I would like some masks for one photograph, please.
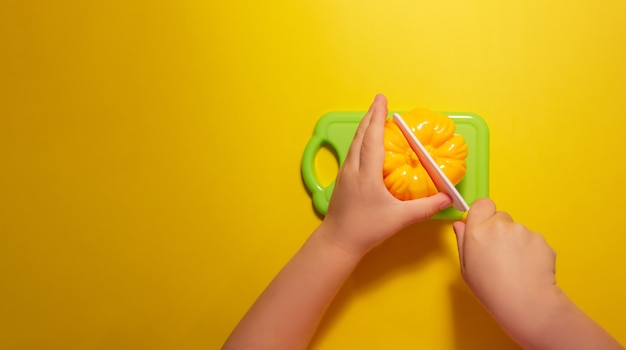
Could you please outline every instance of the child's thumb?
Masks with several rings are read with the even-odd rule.
[[[409,218],[411,223],[425,220],[433,216],[443,209],[448,207],[453,203],[449,196],[441,192],[440,192],[432,196],[402,202],[402,205],[405,211],[404,213],[404,217]]]

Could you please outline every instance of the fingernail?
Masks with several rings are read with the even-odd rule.
[[[444,209],[448,207],[452,204],[452,200],[448,197],[446,195],[446,199],[441,202],[440,205],[440,210]]]

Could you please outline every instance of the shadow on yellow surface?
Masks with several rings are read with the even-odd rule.
[[[494,320],[485,310],[467,287],[462,279],[460,279],[450,284],[450,296],[453,312],[453,323],[455,342],[455,349],[460,350],[493,349],[520,349],[520,347],[515,343],[505,334]]]

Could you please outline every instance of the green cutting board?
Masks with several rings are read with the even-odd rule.
[[[334,186],[334,181],[326,187],[321,185],[316,175],[315,162],[316,155],[322,147],[327,147],[333,150],[338,159],[339,167],[344,163],[350,144],[360,121],[366,112],[329,112],[321,117],[316,124],[313,134],[306,147],[303,154],[301,168],[303,180],[312,197],[314,207],[321,214],[325,216]],[[460,193],[469,204],[479,198],[488,196],[489,186],[489,131],[487,125],[481,117],[472,113],[462,113],[440,112],[451,118],[455,124],[457,133],[463,136],[468,146],[467,167],[466,174],[462,180],[456,187]],[[460,219],[462,213],[451,207],[438,213],[433,219],[455,220]]]

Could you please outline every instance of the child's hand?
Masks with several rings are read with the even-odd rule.
[[[451,204],[451,200],[447,195],[440,193],[430,197],[409,201],[401,201],[392,196],[384,185],[382,172],[385,154],[383,143],[385,119],[388,113],[386,98],[382,95],[377,95],[369,110],[361,122],[350,147],[346,160],[339,171],[327,215],[322,225],[325,236],[344,251],[359,257],[407,225],[430,217]]]
[[[556,284],[555,273],[556,254],[540,234],[531,231],[521,224],[513,222],[509,214],[496,210],[495,204],[490,199],[480,199],[471,206],[466,223],[454,222],[454,229],[456,233],[462,274],[466,282],[484,306],[505,329],[519,329],[530,326],[519,322],[537,322],[539,313],[535,313],[540,305],[549,302],[562,293]]]

